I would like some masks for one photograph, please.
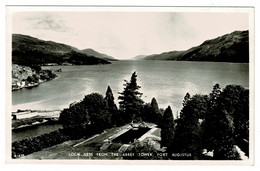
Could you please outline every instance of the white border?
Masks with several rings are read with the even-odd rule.
[[[148,5],[165,6],[183,6],[187,5],[192,6],[234,6],[234,5],[239,6],[252,6],[257,7],[256,2],[249,3],[248,1],[238,0],[229,0],[229,2],[220,0],[216,2],[217,1],[210,0],[206,2],[199,1],[198,3],[194,3],[192,0],[172,2],[170,1],[163,1],[159,3],[153,0],[145,3],[142,1],[133,1],[126,3],[119,2],[113,1],[108,1],[104,2],[104,1],[97,3],[97,1],[89,1],[88,5],[143,5],[150,6]],[[2,20],[1,26],[5,25],[4,21],[5,13],[4,14],[5,9],[5,5],[26,5],[30,4],[39,5],[54,5],[54,3],[61,5],[67,4],[68,5],[81,5],[86,3],[76,0],[72,2],[70,1],[55,2],[54,0],[50,1],[45,0],[45,1],[40,0],[40,1],[35,2],[27,0],[28,1],[12,1],[1,3],[1,8],[0,8]],[[5,59],[1,58],[1,63],[1,74],[2,82],[5,81],[5,62],[2,62],[2,60],[5,61]],[[259,144],[259,128],[258,124],[255,131],[255,144]],[[256,24],[255,25],[255,33],[256,31],[255,37],[257,37],[257,29],[259,25],[257,17],[259,12],[256,10],[255,17]],[[1,45],[1,56],[5,56],[4,50],[5,42],[2,38]],[[2,83],[0,90],[1,95],[5,93],[5,89]],[[4,100],[1,100],[1,111],[5,107]],[[4,116],[5,112],[1,112],[1,120],[5,122]],[[4,129],[4,123],[2,124],[3,128],[1,130],[2,135],[6,134],[5,133]],[[256,114],[254,119],[257,124],[257,122],[259,117]],[[1,29],[2,36],[5,37],[5,31]],[[258,84],[258,80],[255,81],[255,87],[259,87]],[[259,60],[255,59],[255,66],[258,66],[258,61]],[[255,75],[260,70],[256,67],[255,70]],[[258,96],[257,89],[255,91],[256,100]],[[66,166],[67,168],[72,170],[75,166],[69,167]],[[255,55],[259,54],[257,47],[256,49]],[[255,161],[257,161],[257,153],[255,155]],[[258,110],[257,105],[256,106],[255,114]],[[49,167],[58,168],[53,165]],[[218,167],[217,170],[222,169],[222,167]],[[255,48],[258,44],[256,39],[256,41]],[[254,97],[254,93],[249,95]],[[257,145],[254,149],[257,151]],[[152,167],[150,169],[154,169],[157,167]],[[243,170],[248,168],[242,167]],[[236,168],[234,169],[240,170],[240,168]],[[253,51],[252,49],[250,49],[250,52]],[[256,101],[254,104],[258,104]],[[133,164],[137,164],[134,161]],[[254,79],[254,77],[252,78],[249,79]],[[250,64],[250,68],[252,68],[251,66]],[[131,168],[131,170],[133,169],[135,168]],[[209,168],[214,169],[215,168]],[[250,89],[251,91],[251,86]],[[179,167],[182,168],[184,167]]]

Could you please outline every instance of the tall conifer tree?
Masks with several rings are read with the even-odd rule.
[[[114,97],[112,91],[112,89],[110,87],[109,85],[107,88],[105,99],[108,107],[108,110],[112,116],[111,119],[113,120],[111,121],[112,125],[117,126],[115,125],[120,125],[122,121],[122,117],[121,119],[119,115],[118,109],[114,101]]]
[[[158,104],[155,98],[153,97],[151,102],[151,106],[152,108],[155,112],[159,112],[159,109]]]
[[[120,110],[124,113],[125,122],[129,122],[133,120],[140,120],[141,112],[142,107],[144,102],[143,101],[141,98],[142,95],[143,94],[138,91],[141,87],[138,85],[137,84],[137,76],[136,72],[134,72],[131,77],[130,83],[129,81],[124,80],[125,82],[124,86],[124,91],[123,92],[119,92],[120,96],[117,98],[120,100],[119,103]]]
[[[152,98],[151,105],[151,109],[152,109],[151,113],[152,117],[151,115],[152,119],[152,122],[156,124],[157,124],[160,128],[162,123],[163,125],[162,120],[162,114],[159,109],[158,104],[155,98]]]
[[[204,147],[210,151],[214,149],[214,136],[217,123],[219,118],[218,117],[218,113],[215,112],[218,104],[218,99],[221,93],[221,89],[219,84],[215,84],[213,87],[213,89],[209,96],[208,107],[208,112],[205,118],[204,130],[204,136],[203,141],[204,139]]]
[[[161,147],[165,147],[169,148],[173,142],[174,136],[174,120],[171,108],[169,105],[168,108],[165,110],[162,121],[161,136]]]
[[[111,89],[109,85],[107,88],[105,99],[107,102],[109,109],[116,110],[117,110],[117,107],[115,103],[114,102],[114,97]]]

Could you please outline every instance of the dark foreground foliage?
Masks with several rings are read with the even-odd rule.
[[[42,150],[44,148],[50,147],[61,143],[69,140],[69,137],[65,134],[64,134],[63,130],[60,129],[49,133],[34,137],[28,138],[18,141],[12,143],[12,158],[18,158],[32,153],[38,151]]]
[[[165,159],[155,154],[158,152],[148,141],[140,142],[136,141],[128,151],[137,154],[145,153],[150,155],[140,155],[124,157],[124,159],[158,159],[199,160],[204,159],[227,160],[238,160],[240,157],[236,149],[237,145],[249,157],[249,147],[248,143],[249,137],[249,91],[238,85],[228,85],[222,91],[218,83],[214,86],[212,92],[208,95],[203,95],[197,94],[191,97],[188,92],[183,101],[183,107],[180,113],[180,118],[174,120],[172,111],[170,106],[164,111],[160,110],[154,97],[150,103],[144,104],[141,98],[142,94],[138,91],[140,87],[137,83],[137,75],[135,71],[132,75],[130,82],[126,81],[123,92],[119,93],[119,110],[114,102],[114,96],[109,85],[107,89],[105,98],[101,95],[97,93],[88,94],[81,102],[71,104],[69,108],[62,111],[59,120],[64,129],[56,131],[36,137],[26,139],[12,143],[12,157],[15,158],[58,144],[71,139],[77,139],[90,136],[104,131],[115,126],[120,126],[133,121],[144,121],[157,124],[161,129],[161,147],[166,147],[167,154],[181,154],[179,155],[171,155]],[[208,157],[201,153],[205,150],[213,152],[213,157]],[[123,137],[131,142],[131,137]],[[160,148],[161,152],[165,148]]]
[[[85,135],[92,135],[93,133],[97,133],[103,131],[104,129],[111,128],[112,126],[112,113],[110,113],[109,107],[107,102],[103,97],[103,96],[97,93],[92,93],[92,94],[85,96],[85,98],[81,102],[73,104],[67,109],[65,109],[61,112],[59,120],[61,123],[66,133],[67,133],[73,138],[79,138]],[[116,108],[115,110],[114,108],[115,112],[117,112]]]
[[[195,95],[191,98],[188,93],[184,99],[183,107],[180,118],[179,117],[175,131],[175,135],[168,152],[179,153],[190,153],[193,155],[188,159],[202,159],[206,158],[202,154],[203,149],[215,152],[212,159],[219,160],[234,160],[241,159],[235,147],[236,146],[240,147],[244,151],[247,156],[249,156],[249,146],[248,142],[249,138],[249,91],[238,85],[228,85],[222,91],[218,84],[216,84],[209,96],[201,95]]]

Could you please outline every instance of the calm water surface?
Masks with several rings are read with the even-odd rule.
[[[95,92],[105,95],[108,84],[112,89],[115,99],[117,104],[118,92],[122,92],[123,88],[124,79],[129,80],[133,71],[136,71],[138,76],[137,81],[141,88],[140,90],[143,94],[143,100],[149,103],[154,96],[157,100],[159,107],[164,108],[170,105],[174,113],[181,110],[182,101],[186,93],[188,92],[192,95],[197,94],[209,94],[213,88],[214,84],[219,83],[222,88],[229,84],[237,84],[247,88],[249,87],[249,64],[222,63],[204,62],[157,61],[116,61],[109,65],[61,66],[44,67],[46,68],[57,69],[61,68],[63,72],[57,73],[59,77],[51,81],[41,84],[37,87],[30,89],[25,89],[12,92],[12,111],[16,111],[18,109],[61,109],[69,107],[69,104],[75,101],[79,101],[83,99],[85,95]]]

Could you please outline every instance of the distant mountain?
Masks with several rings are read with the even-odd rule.
[[[110,61],[117,61],[117,59],[113,58],[115,57],[109,56],[105,54],[100,53],[90,48],[86,49],[80,51],[90,56],[93,56],[103,59]]]
[[[172,51],[170,52],[165,52],[161,54],[155,54],[147,56],[143,59],[147,60],[176,60],[176,58],[180,56],[184,51]]]
[[[188,61],[205,61],[224,62],[228,62],[249,63],[249,38],[248,31],[233,31],[235,32],[218,37],[214,39],[204,41],[201,45],[191,48],[185,51],[172,51],[159,54],[150,55],[144,58],[144,60],[165,60]]]
[[[29,66],[38,64],[39,65],[45,65],[51,63],[55,63],[60,64],[67,63],[79,65],[102,64],[109,64],[108,60],[101,59],[94,56],[85,54],[76,48],[65,44],[58,43],[51,41],[45,41],[40,39],[25,35],[17,34],[12,34],[12,62],[15,64],[25,65]]]
[[[136,56],[133,58],[131,59],[136,60],[142,60],[148,55],[139,55],[137,56]]]

